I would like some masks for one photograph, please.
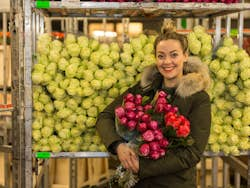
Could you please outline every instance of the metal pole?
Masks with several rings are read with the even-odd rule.
[[[230,37],[231,23],[231,19],[230,15],[227,15],[226,20],[226,36],[229,37]]]
[[[7,67],[9,62],[7,58],[7,38],[6,39],[7,33],[7,13],[3,13],[3,100],[4,104],[7,104],[7,89],[8,85],[7,84],[9,75],[8,77],[8,75],[9,71],[7,74]],[[5,160],[4,167],[4,183],[5,187],[10,187],[9,182],[10,165],[9,158],[9,153],[4,153],[4,162]],[[6,126],[4,126],[4,145],[8,145],[8,131]]]
[[[24,15],[25,13],[24,37],[25,41],[24,42],[24,55],[25,53],[24,60],[24,127],[25,145],[24,149],[25,165],[25,188],[31,188],[33,187],[32,178],[33,177],[32,170],[32,83],[31,79],[32,59],[32,19],[31,4],[31,0],[28,0],[24,1]]]
[[[229,165],[225,162],[223,162],[223,188],[228,188],[229,182]]]
[[[69,166],[70,172],[69,171],[70,176],[70,188],[77,188],[77,159],[75,158],[70,158],[70,164],[69,162],[70,168]]]
[[[83,21],[83,32],[85,36],[88,36],[88,18],[85,17]]]
[[[212,157],[212,187],[214,188],[218,188],[218,157]]]
[[[233,187],[237,188],[240,188],[240,173],[236,171],[235,170],[234,176],[235,182],[235,186]]]
[[[202,157],[201,160],[201,188],[206,188],[206,157]]]
[[[215,28],[216,26],[215,31],[215,43],[214,48],[217,48],[219,44],[221,37],[221,17],[219,16],[220,17],[216,17],[215,20]]]
[[[243,12],[239,12],[238,15],[238,35],[239,39],[238,44],[241,49],[243,46],[243,32],[244,20],[244,16]]]
[[[130,19],[128,18],[124,18],[122,19],[123,29],[123,37],[122,41],[123,43],[128,41],[129,39],[129,35],[128,37],[129,33],[129,25]]]

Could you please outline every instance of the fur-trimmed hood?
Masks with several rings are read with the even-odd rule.
[[[180,96],[183,97],[187,97],[192,95],[198,92],[206,89],[209,87],[210,81],[209,71],[207,65],[201,62],[201,61],[198,57],[194,56],[190,56],[187,61],[184,65],[183,69],[183,74],[184,74],[179,83],[176,89],[176,93]],[[152,65],[145,68],[142,74],[141,80],[140,84],[143,90],[147,90],[153,86],[153,83],[157,76],[161,75],[160,74],[156,66],[157,65]]]

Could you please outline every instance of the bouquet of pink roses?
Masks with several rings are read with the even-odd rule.
[[[182,146],[186,146],[192,144],[192,140],[189,135],[190,133],[190,121],[182,115],[179,115],[178,108],[172,105],[168,102],[167,93],[163,91],[158,91],[151,102],[145,104],[145,101],[148,101],[148,97],[143,97],[139,94],[135,94],[129,93],[124,97],[123,104],[115,109],[116,121],[116,132],[135,149],[139,156],[147,157],[153,160],[157,160],[161,157],[165,156],[167,149]],[[123,187],[132,187],[138,180],[132,172],[128,172],[120,166],[117,171],[116,178],[118,177],[118,183]]]

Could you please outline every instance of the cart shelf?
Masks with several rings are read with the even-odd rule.
[[[46,15],[50,16],[67,16],[78,17],[76,16],[84,17],[82,16],[89,17],[129,17],[181,17],[196,17],[198,18],[219,16],[246,10],[250,10],[250,3],[235,3],[231,4],[217,3],[158,3],[154,2],[148,3],[143,2],[139,3],[133,2],[75,2],[51,2],[47,1],[46,4],[42,1],[33,2],[32,7],[39,9]]]

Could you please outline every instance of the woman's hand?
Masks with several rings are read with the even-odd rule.
[[[117,154],[120,161],[123,167],[129,170],[131,170],[135,173],[138,173],[139,169],[139,160],[133,149],[132,149],[127,145],[123,143],[122,143],[118,145],[117,150]]]

